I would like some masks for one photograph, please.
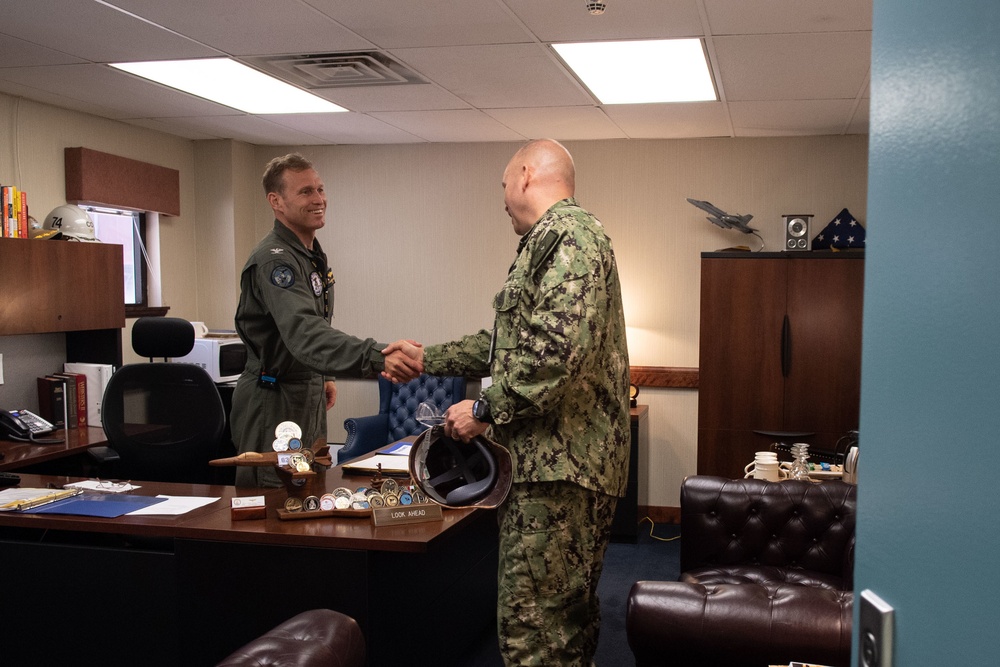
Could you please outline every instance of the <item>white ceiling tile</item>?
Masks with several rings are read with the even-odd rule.
[[[595,103],[557,60],[548,47],[533,44],[515,45],[493,45],[394,50],[393,54],[428,79],[451,91],[460,98],[477,108],[504,108],[583,105]]]
[[[0,15],[0,92],[108,118],[125,120],[187,138],[226,137],[267,144],[445,141],[516,141],[532,136],[584,139],[806,134],[867,131],[872,0],[805,1],[794,0],[608,0],[605,14],[591,17],[582,0],[270,0],[266,3],[242,0],[4,0]],[[229,55],[248,61],[255,56],[372,50],[397,58],[428,82],[423,84],[317,89],[316,93],[352,111],[336,120],[299,117],[249,117],[228,108],[109,69],[101,62]],[[706,35],[714,73],[724,101],[704,104],[600,106],[551,50],[550,42],[681,37]],[[828,100],[824,107],[788,101]]]
[[[870,31],[872,27],[872,0],[845,0],[805,2],[801,0],[703,0],[708,18],[711,33],[715,35],[736,34],[762,34],[855,31]]]
[[[142,127],[196,141],[229,138],[223,135],[210,133],[198,128],[192,127],[192,122],[198,124],[198,119],[176,119],[172,118],[164,119],[140,118],[138,119],[127,119],[123,121],[128,124]]]
[[[498,0],[426,0],[412,1],[390,0],[305,0],[310,4],[342,24],[384,49],[415,47],[513,43],[529,41],[530,37]]]
[[[847,132],[855,100],[786,100],[784,101],[763,101],[730,102],[729,107],[736,136],[744,137],[767,136],[838,135]]]
[[[256,145],[320,145],[328,143],[315,136],[269,121],[263,116],[239,115],[223,116],[187,117],[149,119],[159,121],[162,125],[183,128],[205,133],[217,138],[230,138]]]
[[[559,141],[627,138],[626,134],[598,107],[584,107],[557,107],[506,109],[487,109],[483,111],[520,135],[527,138],[551,138]]]
[[[528,138],[506,127],[481,111],[475,110],[456,110],[450,111],[390,112],[372,113],[373,116],[393,126],[430,142],[508,141],[520,141]]]
[[[114,102],[107,99],[108,104],[75,99],[62,93],[57,93],[2,79],[6,71],[0,69],[0,92],[34,101],[43,103],[58,107],[105,118],[117,118],[118,110],[113,106]]]
[[[0,69],[0,78],[84,102],[114,109],[108,117],[119,119],[145,117],[196,116],[232,114],[233,109],[141,79],[106,65],[86,64],[59,66]]]
[[[267,120],[330,142],[340,144],[414,143],[424,142],[421,138],[370,116],[353,113],[333,113],[331,114],[287,114],[266,116]]]
[[[867,33],[854,32],[799,35],[747,35],[713,38],[727,101],[782,99],[819,99],[856,98],[864,86],[869,68],[871,39]]]
[[[297,0],[271,0],[253,3],[251,12],[245,0],[169,0],[108,0],[113,4],[153,22],[232,55],[303,53],[372,49],[372,44],[311,6]]]
[[[616,105],[607,105],[603,107],[608,116],[631,138],[684,138],[730,136],[731,132],[724,103],[718,102],[698,102],[694,103]]]
[[[215,51],[186,38],[162,29],[93,1],[73,0],[4,0],[0,21],[6,30],[29,42],[95,62],[117,62],[147,59],[193,58],[218,55]]]
[[[87,62],[82,59],[59,51],[25,41],[9,34],[4,34],[0,29],[0,69],[11,67],[52,65],[65,64],[77,64]]]
[[[704,34],[696,0],[605,0],[606,10],[601,16],[588,14],[585,0],[505,0],[539,40],[547,42],[694,37]]]
[[[349,87],[321,89],[314,89],[313,93],[352,111],[361,113],[379,111],[435,110],[470,108],[470,105],[440,86],[430,83],[422,84],[407,84],[383,86]]]

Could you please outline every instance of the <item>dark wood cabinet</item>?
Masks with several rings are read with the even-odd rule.
[[[837,441],[848,431],[858,428],[860,393],[861,331],[864,265],[862,253],[704,253],[702,259],[701,291],[698,473],[740,477],[756,451],[768,449],[773,442],[806,442],[816,450],[834,451]]]
[[[44,240],[0,239],[0,335],[34,334],[66,332],[67,360],[121,365],[121,331],[125,324],[124,293],[124,276],[121,245]]]

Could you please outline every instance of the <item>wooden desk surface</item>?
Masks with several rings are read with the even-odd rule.
[[[488,510],[444,509],[444,521],[375,527],[368,516],[356,518],[322,517],[311,519],[280,520],[276,511],[288,496],[284,489],[254,489],[215,485],[144,482],[132,480],[141,487],[132,494],[220,497],[219,501],[179,516],[144,516],[108,518],[53,514],[0,513],[0,525],[53,530],[67,530],[153,537],[178,538],[284,546],[293,546],[401,552],[425,552],[431,549],[449,533],[492,513]],[[261,520],[232,521],[230,509],[233,496],[265,495],[267,517]],[[344,475],[338,466],[325,472],[322,489],[329,492],[342,485],[352,489],[369,484],[368,476]],[[49,484],[60,486],[81,478],[45,475],[21,474],[20,488],[46,488]]]
[[[36,444],[0,439],[0,451],[4,456],[0,461],[0,470],[11,470],[73,455],[84,451],[91,446],[108,444],[102,427],[88,427],[84,429],[68,429],[55,431],[39,438],[63,438],[65,442],[57,444]]]
[[[49,664],[71,664],[82,656],[100,656],[107,667],[141,664],[151,667],[214,664],[240,646],[301,611],[316,608],[332,608],[354,617],[364,630],[370,667],[392,666],[404,663],[456,665],[474,641],[495,624],[497,549],[497,524],[492,510],[445,510],[442,522],[374,527],[369,519],[325,517],[282,521],[276,516],[286,497],[285,489],[237,489],[231,486],[134,482],[142,487],[134,494],[214,496],[221,500],[179,516],[126,516],[115,518],[0,512],[0,562],[29,564],[44,576],[10,577],[5,592],[16,604],[0,608],[0,625],[14,627],[22,617],[40,618],[51,611],[51,601],[71,591],[75,599],[85,601],[85,611],[60,628],[60,642],[51,643],[51,628],[42,623],[28,624],[4,640],[4,664],[37,664],[41,646]],[[231,521],[231,498],[264,494],[268,516],[263,520]],[[368,485],[365,476],[344,478],[338,468],[325,472],[324,489]],[[79,478],[20,473],[22,488],[64,484]]]

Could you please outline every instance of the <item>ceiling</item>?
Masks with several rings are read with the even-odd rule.
[[[585,0],[4,0],[0,28],[0,92],[194,139],[229,138],[260,145],[373,144],[512,141],[541,137],[570,140],[866,134],[868,126],[872,0],[607,0],[604,15],[589,15]],[[319,75],[321,86],[312,91],[348,109],[350,113],[254,116],[146,81],[107,66],[108,62],[229,56],[262,68],[260,56],[359,53],[369,54],[358,62],[337,68],[317,66],[314,59],[289,70]],[[549,44],[573,41],[694,37],[703,37],[720,102],[620,105],[601,105],[561,62]],[[375,85],[357,85],[386,58],[410,70],[417,82],[385,84],[397,76],[394,69],[369,78]],[[656,63],[623,63],[655,77]]]

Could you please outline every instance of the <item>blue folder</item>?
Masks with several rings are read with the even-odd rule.
[[[30,514],[38,513],[61,514],[110,518],[118,517],[133,511],[165,501],[165,498],[122,494],[86,494],[55,502],[25,511]]]

